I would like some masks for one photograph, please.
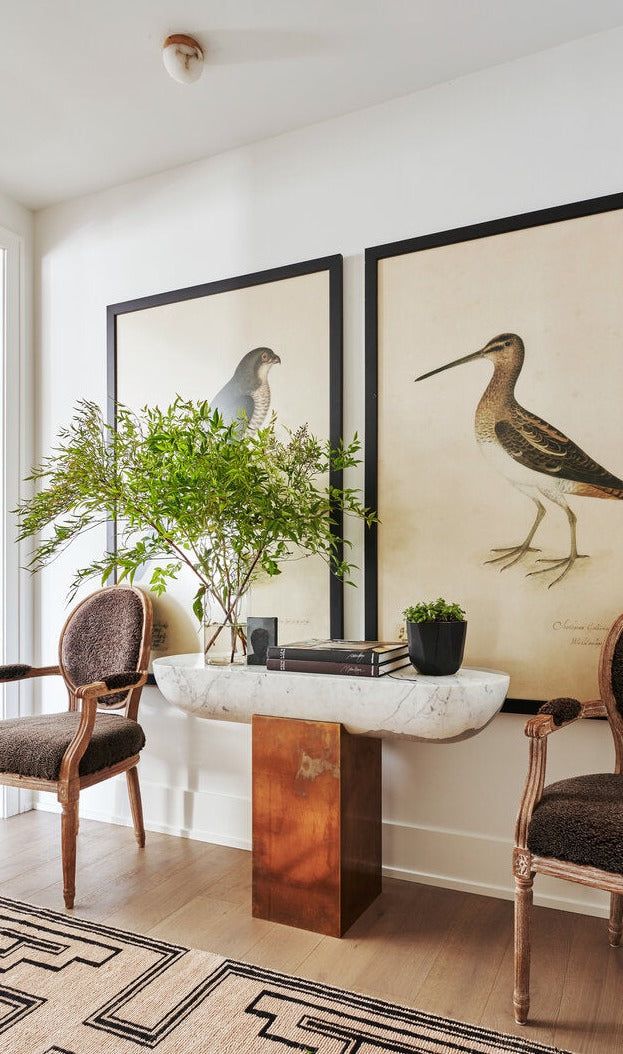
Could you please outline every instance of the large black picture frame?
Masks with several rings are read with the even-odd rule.
[[[380,261],[388,258],[469,241],[578,218],[623,209],[623,192],[604,196],[397,241],[368,248],[365,252],[365,502],[368,507],[378,509],[378,355],[379,349],[378,274]],[[365,634],[367,639],[376,639],[378,632],[378,528],[376,524],[366,529],[364,546]],[[535,714],[544,699],[517,699],[508,697],[503,708],[506,713]]]
[[[329,278],[329,437],[333,449],[337,447],[342,437],[343,423],[343,258],[339,253],[323,257],[138,298],[107,306],[107,418],[110,425],[116,428],[117,384],[117,321],[122,315],[160,306],[247,288],[326,271]],[[330,575],[329,604],[329,616],[331,637],[342,637],[344,632],[344,597],[342,580],[328,571]],[[109,551],[114,552],[116,548],[116,521],[110,520],[107,529],[107,544]],[[332,486],[341,487],[343,472],[333,469],[329,480]],[[336,513],[334,531],[342,539],[342,516]],[[341,541],[337,551],[338,558],[342,559],[343,547]]]

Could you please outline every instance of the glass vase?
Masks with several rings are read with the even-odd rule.
[[[246,664],[247,654],[246,624],[240,621],[228,622],[208,621],[203,624],[203,644],[205,665],[213,665],[224,666]]]

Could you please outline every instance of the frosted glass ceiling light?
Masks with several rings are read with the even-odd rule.
[[[189,84],[199,80],[203,70],[204,56],[202,48],[194,38],[183,34],[174,34],[168,36],[165,40],[162,47],[163,60],[165,68],[171,77],[176,81],[183,84]]]

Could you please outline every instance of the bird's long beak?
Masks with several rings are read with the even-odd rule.
[[[454,367],[477,359],[483,356],[484,352],[482,348],[477,351],[469,354],[444,365],[417,377],[415,380],[417,382]]]

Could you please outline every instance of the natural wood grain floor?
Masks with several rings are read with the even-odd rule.
[[[138,850],[130,829],[82,820],[79,838],[76,915],[129,929],[395,1001],[439,1015],[453,1017],[529,1037],[581,1054],[615,1054],[623,1050],[623,951],[608,947],[605,920],[535,908],[535,922],[531,1025],[518,1029],[512,1019],[512,905],[508,902],[386,879],[383,894],[341,941],[251,918],[250,909],[250,853],[148,832],[146,850]],[[0,821],[0,894],[62,911],[60,867],[60,817],[39,811]]]

